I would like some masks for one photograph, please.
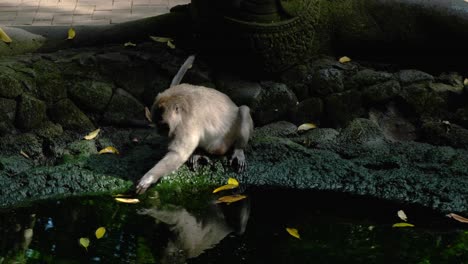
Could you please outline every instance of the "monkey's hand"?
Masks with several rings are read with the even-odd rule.
[[[237,170],[237,173],[241,173],[245,171],[247,167],[247,164],[244,153],[242,149],[235,149],[233,154],[230,160],[230,165],[232,166],[236,166]]]
[[[151,173],[149,172],[148,172],[140,179],[136,188],[136,193],[139,194],[143,194],[151,185],[157,181],[157,177]]]

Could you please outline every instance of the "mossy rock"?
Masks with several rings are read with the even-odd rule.
[[[8,68],[2,67],[0,67],[0,97],[9,98],[15,98],[23,93],[23,86],[20,80],[15,72]]]
[[[45,121],[39,128],[34,130],[33,132],[37,134],[39,136],[44,138],[51,139],[61,136],[63,133],[63,129],[61,125],[60,124],[56,124],[50,121]]]
[[[67,97],[65,82],[63,79],[61,72],[59,68],[55,63],[41,59],[34,63],[33,68],[36,73],[36,81],[37,85],[35,93],[38,97],[49,103],[54,103],[58,101]]]
[[[113,85],[109,83],[102,82],[96,81],[88,80],[86,81],[78,82],[72,85],[68,90],[68,92],[72,100],[81,108],[86,111],[91,112],[102,113],[105,109],[110,101],[111,97],[112,97]]]
[[[12,121],[15,119],[17,104],[18,103],[14,100],[2,98],[0,98],[0,113],[4,115],[8,120]],[[1,117],[0,116],[0,121],[4,121],[7,119],[4,119]]]
[[[362,101],[361,93],[355,90],[350,90],[340,93],[333,94],[325,98],[325,114],[330,125],[334,127],[343,127],[347,125],[351,120],[362,115],[363,114]]]
[[[18,108],[16,116],[16,124],[19,128],[28,129],[38,128],[43,121],[47,119],[46,112],[46,104],[45,102],[27,94],[22,94],[18,104]]]
[[[91,130],[95,128],[93,124],[90,120],[70,99],[65,99],[60,101],[53,105],[48,111],[50,118],[55,122],[60,124],[63,128],[81,131],[86,131]]]
[[[132,119],[144,119],[144,106],[134,97],[129,93],[124,90],[119,88],[115,92],[104,115],[103,122],[113,124],[121,124],[126,122]]]

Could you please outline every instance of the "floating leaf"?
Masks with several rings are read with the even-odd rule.
[[[124,47],[134,47],[137,45],[134,43],[130,42],[126,42],[125,44],[124,42]]]
[[[228,182],[226,183],[233,185],[239,186],[239,182],[234,178],[230,178],[232,177],[228,178]]]
[[[99,151],[99,154],[104,154],[108,153],[115,154],[119,154],[119,152],[115,147],[109,146]]]
[[[403,210],[399,210],[397,213],[398,217],[402,220],[406,222],[408,219],[404,211]]]
[[[237,195],[232,195],[220,197],[216,202],[217,203],[228,203],[228,204],[239,201],[240,200],[244,199],[248,196],[244,195],[236,194]]]
[[[403,223],[397,223],[393,224],[392,228],[393,227],[414,227],[414,225],[409,223],[401,222]]]
[[[298,131],[305,131],[316,128],[318,127],[313,123],[305,123],[301,125],[300,125],[297,130]]]
[[[95,231],[95,235],[97,239],[99,239],[103,237],[106,231],[106,228],[104,227],[100,227]]]
[[[115,198],[116,201],[123,203],[131,204],[135,204],[140,202],[140,200],[136,198]]]
[[[27,155],[22,149],[20,152],[21,155],[28,159],[30,159],[29,155]]]
[[[286,228],[286,231],[292,236],[296,238],[300,239],[300,236],[298,230],[295,228],[288,228],[290,227]]]
[[[339,62],[342,63],[346,63],[351,61],[352,60],[348,57],[346,56],[342,56],[344,57],[339,58]]]
[[[85,136],[84,135],[84,139],[89,140],[91,140],[97,137],[97,136],[101,130],[99,128],[91,132]]]
[[[175,45],[170,39],[167,43],[167,46],[171,48],[171,49],[175,49]]]
[[[79,244],[85,248],[87,251],[88,245],[89,247],[90,242],[89,238],[80,238],[79,240]]]
[[[3,42],[7,43],[11,43],[12,41],[12,40],[1,27],[0,30],[0,38]]]
[[[226,184],[228,185],[224,185],[219,187],[214,190],[213,189],[213,193],[216,193],[221,191],[226,190],[234,189],[238,187],[238,185],[230,184]]]
[[[453,213],[449,213],[448,215],[447,213],[447,216],[456,220],[457,221],[464,223],[468,223],[468,219],[459,215]]]
[[[70,40],[74,39],[76,35],[76,33],[74,29],[72,28],[71,27],[68,31],[68,35],[67,39]]]
[[[150,122],[152,122],[152,117],[151,112],[148,107],[145,107],[145,115],[146,119]]]
[[[153,41],[162,43],[166,43],[172,40],[172,38],[162,37],[150,36],[150,37]]]

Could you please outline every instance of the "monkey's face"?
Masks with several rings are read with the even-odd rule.
[[[153,122],[156,124],[159,134],[171,136],[176,127],[180,124],[181,120],[178,107],[175,105],[167,106],[169,105],[159,104],[156,102],[152,107],[151,115]]]

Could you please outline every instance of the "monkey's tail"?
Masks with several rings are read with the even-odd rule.
[[[170,85],[170,87],[180,84],[181,81],[187,71],[187,70],[191,68],[195,59],[195,55],[190,55],[183,64],[173,79]]]

